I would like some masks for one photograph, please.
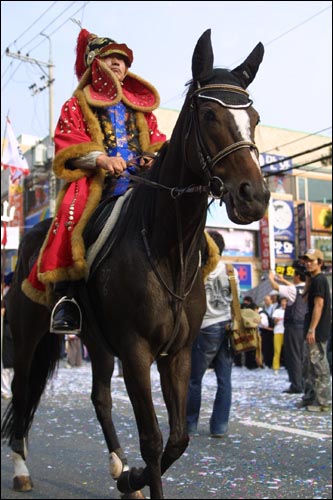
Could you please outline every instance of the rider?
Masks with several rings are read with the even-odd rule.
[[[40,251],[39,256],[28,277],[23,283],[22,290],[31,300],[47,306],[54,306],[54,295],[59,300],[52,310],[50,331],[59,334],[80,333],[81,313],[78,305],[69,292],[70,282],[84,278],[87,266],[82,231],[104,194],[118,196],[126,192],[129,182],[127,177],[117,177],[125,171],[136,174],[138,166],[151,167],[151,154],[159,151],[167,137],[159,131],[156,116],[151,112],[159,106],[160,100],[157,90],[149,83],[129,70],[133,60],[133,51],[124,44],[120,44],[109,38],[101,38],[81,28],[77,41],[75,69],[79,84],[72,97],[63,105],[55,132],[55,157],[52,165],[55,175],[66,182],[58,196],[56,214]]]

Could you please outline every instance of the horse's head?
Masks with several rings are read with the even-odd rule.
[[[262,218],[268,206],[270,194],[261,173],[258,157],[258,151],[254,141],[255,128],[259,121],[259,115],[253,107],[246,88],[253,81],[263,57],[264,49],[260,42],[243,63],[232,71],[213,68],[213,54],[209,29],[198,40],[192,59],[192,81],[187,98],[191,111],[191,119],[190,130],[195,133],[188,134],[187,157],[192,168],[200,169],[199,175],[207,176],[212,194],[225,202],[229,218],[237,224],[246,224]],[[199,156],[200,163],[193,161],[194,155]]]

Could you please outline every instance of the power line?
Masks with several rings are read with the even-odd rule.
[[[332,154],[326,156],[318,158],[302,164],[300,165],[293,166],[282,171],[276,172],[270,172],[262,175],[265,178],[273,176],[280,176],[285,175],[285,173],[292,170],[296,170],[311,164],[324,161],[332,158]]]
[[[28,42],[22,46],[20,50],[21,50],[28,45],[39,36],[41,32],[45,32],[51,25],[69,9],[73,6],[72,5],[76,3],[76,1],[73,1],[71,4],[64,9],[62,11],[59,15],[55,18],[45,27],[36,35]],[[32,49],[33,51],[35,47],[30,50],[31,53]],[[43,42],[45,41],[44,39]]]
[[[42,14],[22,33],[17,37],[15,41],[10,44],[9,45],[8,47],[17,43],[17,41],[35,25],[46,13],[50,11],[57,2],[58,1],[54,1],[52,5],[46,9],[44,13]]]
[[[324,144],[308,150],[304,151],[300,153],[297,153],[293,155],[287,157],[283,157],[283,161],[289,160],[297,157],[302,156],[309,153],[322,149],[326,147],[332,146],[332,142],[331,142]],[[261,166],[261,170],[262,169],[266,167],[280,163],[281,163],[281,159],[275,161],[267,163]]]
[[[290,145],[294,143],[298,142],[312,136],[317,135],[321,133],[329,130],[332,129],[332,126],[331,126],[313,133],[308,134],[304,136],[291,141],[274,147],[270,149],[263,152],[261,153],[269,153],[270,151],[277,150],[285,146]]]
[[[90,1],[86,1],[83,6],[82,6],[77,10],[70,15],[70,17],[66,18],[66,20],[49,34],[50,37],[52,35],[57,31],[65,24],[74,16],[81,10],[85,8],[88,3],[90,3]],[[40,42],[31,49],[30,48],[30,52],[34,50],[40,45],[46,41],[44,40],[43,40]],[[75,3],[74,1],[73,3]]]
[[[327,10],[331,8],[331,6],[329,6],[324,9],[316,13],[310,17],[298,24],[284,32],[279,35],[273,39],[269,41],[264,43],[264,46],[270,45],[272,43],[276,41],[294,30],[305,24],[317,16],[321,14]],[[177,94],[177,95],[162,103],[162,105],[164,105],[173,101],[173,100],[181,98],[182,96],[181,94]],[[229,67],[233,67],[236,64],[243,61],[247,56],[242,57],[244,58],[240,58],[230,64]]]
[[[321,14],[327,10],[331,8],[331,5],[316,13],[310,17],[279,35],[273,39],[269,41],[264,43],[265,47],[269,45],[278,40],[284,36],[305,24],[317,16]],[[232,66],[244,60],[243,58],[242,58],[230,64],[230,66]]]

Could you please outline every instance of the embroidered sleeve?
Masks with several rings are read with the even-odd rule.
[[[152,113],[147,113],[147,121],[149,130],[150,144],[154,144],[158,142],[162,142],[163,143],[165,142],[167,138],[165,134],[161,133],[158,128],[158,125],[156,116],[151,112]]]
[[[72,97],[63,105],[59,119],[56,127],[54,140],[55,144],[55,152],[56,154],[63,149],[76,144],[91,142],[91,139],[88,133],[81,109],[79,105],[76,97]]]

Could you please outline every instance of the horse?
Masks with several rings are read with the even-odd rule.
[[[237,224],[248,224],[263,218],[271,195],[261,173],[254,135],[259,116],[246,89],[255,77],[264,53],[264,47],[260,42],[241,65],[232,70],[212,67],[214,58],[210,28],[198,39],[192,58],[192,80],[188,82],[184,103],[170,139],[155,161],[148,176],[134,184],[116,241],[81,289],[83,308],[82,340],[90,353],[92,372],[91,399],[109,451],[110,472],[119,490],[127,498],[144,498],[141,489],[148,485],[151,499],[164,499],[161,477],[170,466],[181,457],[188,445],[189,439],[186,426],[186,403],[191,361],[191,347],[203,319],[206,302],[201,257],[207,211],[211,197],[220,199],[225,204],[229,219]],[[27,492],[33,487],[26,462],[28,434],[45,387],[59,360],[61,337],[49,332],[50,310],[31,301],[21,292],[21,283],[28,274],[45,236],[48,224],[40,223],[23,237],[11,292],[12,307],[8,313],[15,344],[15,373],[12,386],[13,397],[3,417],[2,437],[10,445],[14,462],[14,489]],[[113,372],[115,355],[121,360],[126,388],[134,411],[144,465],[140,468],[129,467],[123,450],[120,445],[112,419],[111,379]],[[151,391],[151,366],[155,362],[158,368],[163,396],[168,414],[169,434],[165,447],[155,412]]]

